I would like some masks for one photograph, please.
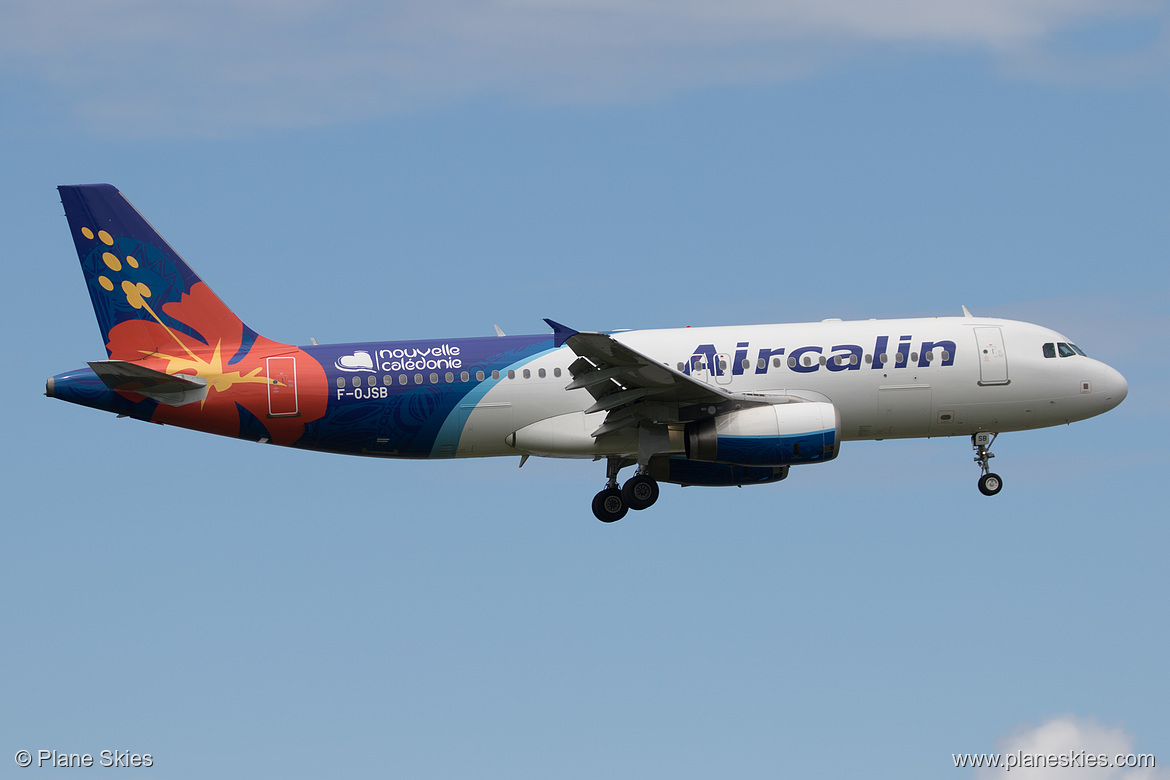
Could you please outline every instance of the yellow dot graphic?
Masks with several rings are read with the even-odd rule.
[[[141,309],[145,304],[144,299],[150,296],[151,292],[145,284],[139,283],[137,285],[127,280],[122,282],[121,287],[127,298],[128,303],[135,309]]]
[[[111,292],[114,288],[112,281],[105,276],[99,276],[99,282],[104,289]]]
[[[122,282],[121,288],[126,295],[128,303],[134,308],[138,309],[142,308],[143,302],[139,294],[135,284],[127,280]]]
[[[88,239],[94,239],[94,234],[91,229],[87,227],[82,227],[81,231],[84,237]]]
[[[108,246],[112,246],[113,240],[109,233],[103,230],[98,232],[98,238],[104,243]]]
[[[116,256],[108,252],[103,254],[103,260],[109,269],[116,272],[121,270],[121,262]]]
[[[137,260],[132,256],[127,255],[126,260],[127,264],[132,268],[138,268],[139,265]]]

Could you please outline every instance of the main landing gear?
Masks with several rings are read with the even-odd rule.
[[[644,472],[640,471],[630,478],[619,489],[617,477],[620,469],[626,465],[630,465],[630,461],[612,457],[607,460],[607,486],[594,497],[592,507],[595,516],[603,522],[610,523],[622,519],[630,509],[637,511],[645,509],[654,504],[659,496],[659,487],[657,481]]]
[[[982,474],[978,482],[979,489],[982,494],[988,496],[996,495],[1002,488],[1002,478],[997,474],[991,473],[989,467],[989,460],[995,456],[990,451],[990,447],[998,435],[997,433],[980,432],[972,436],[972,446],[976,453],[974,460],[980,465]]]

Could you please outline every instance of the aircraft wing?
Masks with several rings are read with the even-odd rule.
[[[568,368],[573,379],[565,390],[586,389],[596,401],[586,410],[586,414],[607,411],[605,422],[591,435],[598,437],[638,422],[676,422],[678,419],[662,419],[681,406],[704,405],[719,406],[733,399],[732,394],[686,375],[621,343],[608,334],[593,332],[580,332],[546,319],[553,329],[556,346],[567,345],[580,357]]]

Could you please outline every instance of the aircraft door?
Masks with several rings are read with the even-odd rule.
[[[278,417],[295,416],[299,414],[296,384],[296,357],[267,357],[268,396],[269,400],[269,417]]]
[[[1002,332],[999,327],[975,327],[974,331],[977,344],[980,363],[980,385],[1005,385],[1010,383],[1006,353],[1003,342]]]
[[[690,357],[690,363],[689,367],[691,377],[699,381],[710,383],[711,372],[707,357],[702,354],[695,354]]]
[[[716,354],[717,366],[717,370],[715,374],[715,379],[718,384],[730,384],[732,377],[732,370],[731,357],[723,353]]]
[[[729,355],[722,353],[700,352],[691,356],[689,360],[690,376],[700,381],[709,383],[713,380],[719,384],[729,384],[732,378],[731,365],[731,359]]]
[[[512,402],[481,402],[464,402],[459,405],[459,417],[460,429],[457,446],[457,455],[493,455],[508,454],[510,449],[505,446],[505,439],[516,430]]]
[[[878,395],[879,432],[892,436],[908,437],[915,436],[925,436],[929,432],[932,398],[932,390],[930,385],[897,385],[880,387]]]

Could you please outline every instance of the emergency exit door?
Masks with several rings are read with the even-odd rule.
[[[296,416],[299,412],[296,385],[296,357],[271,357],[267,359],[268,394],[269,402],[269,417],[275,417]]]

